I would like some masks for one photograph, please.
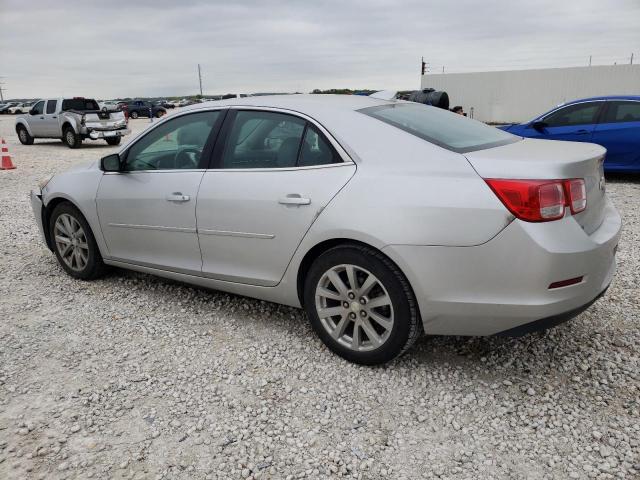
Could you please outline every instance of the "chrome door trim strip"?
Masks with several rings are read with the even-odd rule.
[[[109,223],[108,226],[120,228],[142,229],[145,230],[154,230],[170,232],[191,233],[196,233],[196,229],[194,228],[171,227],[165,226],[141,225],[131,224],[127,224]]]
[[[202,229],[198,229],[198,233],[205,235],[227,236],[247,238],[266,239],[271,239],[275,238],[275,234],[267,234],[246,232],[226,231],[222,230]]]

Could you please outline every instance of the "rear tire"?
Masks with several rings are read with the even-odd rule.
[[[80,148],[82,141],[81,136],[74,131],[72,127],[66,127],[63,132],[63,136],[62,140],[69,148],[73,149]]]
[[[392,261],[375,249],[362,245],[338,245],[327,251],[315,260],[307,274],[304,287],[304,305],[314,330],[329,349],[349,361],[360,364],[371,365],[386,363],[403,354],[413,345],[423,331],[415,297],[406,278]]]
[[[32,137],[24,126],[19,126],[17,129],[18,138],[23,145],[32,145],[34,142],[34,138]]]
[[[136,111],[132,111],[129,115],[131,119],[137,119],[139,116],[138,112]]]
[[[64,270],[72,277],[84,280],[94,279],[103,274],[106,268],[96,242],[89,225],[79,210],[69,202],[62,202],[55,207],[49,222],[49,230],[57,260]]]
[[[107,138],[105,139],[109,146],[116,146],[120,144],[121,140],[121,137],[117,136],[119,137],[113,137]]]

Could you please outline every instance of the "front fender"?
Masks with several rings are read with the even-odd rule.
[[[103,257],[109,257],[109,252],[102,233],[98,216],[96,202],[96,194],[103,174],[96,166],[96,161],[86,166],[80,166],[66,172],[54,176],[42,191],[42,197],[45,208],[49,211],[51,202],[61,199],[67,200],[80,210],[90,226],[100,251]]]

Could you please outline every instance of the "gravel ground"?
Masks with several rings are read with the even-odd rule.
[[[265,302],[191,287],[145,275],[116,270],[103,279],[89,283],[68,278],[40,241],[26,195],[40,177],[115,150],[102,142],[88,142],[81,150],[70,150],[57,141],[39,141],[33,146],[20,146],[13,130],[13,117],[1,117],[0,135],[6,139],[17,169],[0,173],[0,478],[85,479],[319,478],[582,479],[640,478],[640,177],[609,178],[608,191],[625,219],[624,231],[618,254],[619,272],[606,297],[573,321],[548,332],[515,339],[445,337],[423,338],[406,356],[383,368],[356,367],[334,356],[315,338],[302,311]],[[133,122],[134,131],[149,125],[144,119]]]

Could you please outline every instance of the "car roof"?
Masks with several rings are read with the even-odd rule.
[[[364,108],[392,103],[395,101],[382,100],[364,96],[323,94],[292,94],[290,95],[268,95],[252,97],[235,98],[209,101],[191,106],[185,107],[185,111],[222,106],[246,106],[288,109],[314,117],[320,114],[326,115],[327,111],[342,112],[354,111]]]
[[[588,101],[614,100],[629,100],[640,101],[640,95],[610,95],[606,96],[599,96],[591,97],[569,101],[564,103],[563,105],[568,105],[576,103],[580,103]]]

